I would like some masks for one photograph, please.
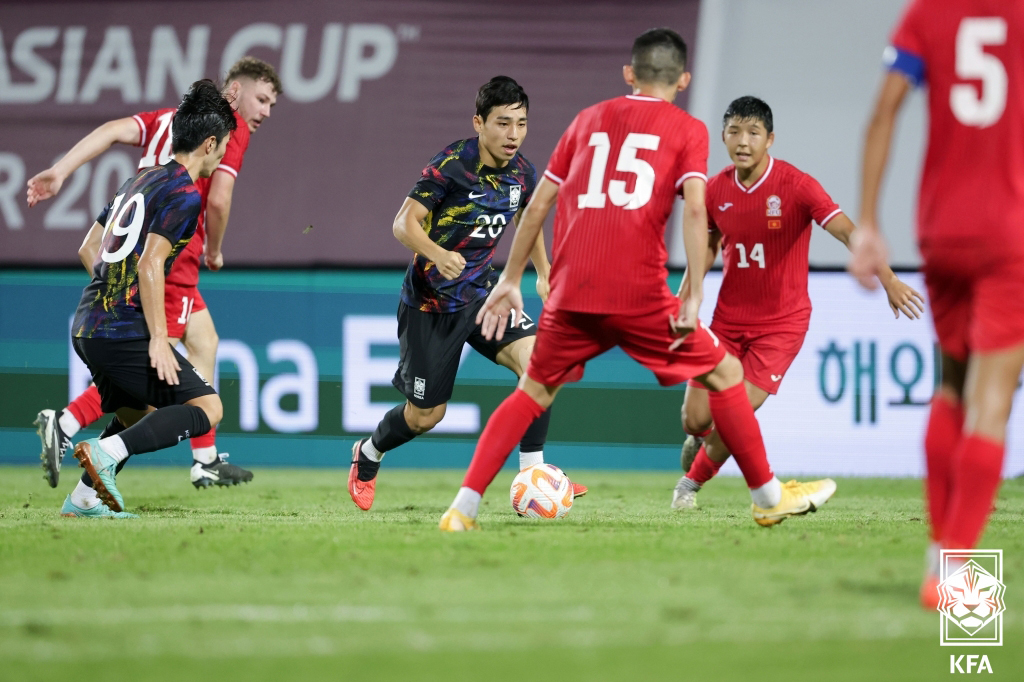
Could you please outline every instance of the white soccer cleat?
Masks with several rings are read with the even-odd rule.
[[[672,509],[682,510],[693,509],[697,508],[696,496],[696,492],[684,486],[685,475],[677,484],[673,492],[673,497],[671,505]]]

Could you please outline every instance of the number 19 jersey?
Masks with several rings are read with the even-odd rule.
[[[664,307],[667,284],[665,229],[675,198],[688,178],[707,179],[708,132],[704,124],[666,100],[631,94],[602,102],[581,111],[559,140],[544,176],[561,186],[555,215],[550,297],[545,308],[597,314],[635,313],[644,314]]]

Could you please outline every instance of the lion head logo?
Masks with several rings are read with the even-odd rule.
[[[1005,610],[1004,594],[1005,590],[1004,584],[974,561],[972,560],[965,563],[961,568],[950,575],[939,585],[939,610],[946,618],[955,623],[971,637],[985,626],[991,622]]]

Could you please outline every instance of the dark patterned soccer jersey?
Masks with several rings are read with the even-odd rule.
[[[88,338],[129,338],[148,337],[149,333],[143,313],[138,284],[138,265],[148,234],[158,234],[170,241],[172,248],[165,262],[164,275],[168,273],[176,257],[187,244],[195,232],[201,205],[200,194],[184,166],[172,160],[165,164],[147,168],[121,186],[111,203],[102,211],[96,221],[105,227],[100,250],[93,266],[93,279],[85,289],[73,322],[72,336]]]
[[[483,165],[480,159],[477,137],[453,143],[432,159],[409,195],[430,210],[423,225],[430,239],[447,250],[460,252],[467,264],[460,276],[448,281],[438,271],[435,264],[419,254],[414,255],[407,271],[402,291],[402,302],[425,312],[456,312],[487,294],[497,279],[497,272],[491,264],[496,244],[519,210],[526,205],[536,186],[536,172],[533,164],[517,153],[504,168],[498,169]]]

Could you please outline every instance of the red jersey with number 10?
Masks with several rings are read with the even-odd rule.
[[[809,250],[812,220],[823,226],[842,211],[815,179],[786,162],[770,157],[763,176],[747,189],[738,181],[734,165],[727,167],[709,181],[706,201],[710,228],[722,232],[724,272],[714,316],[714,325],[752,327],[783,326],[807,330],[812,306],[808,294]]]
[[[951,247],[982,246],[989,253],[1024,255],[1024,165],[1019,157],[1024,146],[1024,2],[1005,0],[917,0],[911,3],[894,33],[885,57],[890,69],[903,73],[913,84],[928,84],[929,133],[926,159],[922,170],[918,212],[918,238],[924,248],[933,243]]]
[[[706,179],[708,136],[705,125],[671,103],[661,99],[632,94],[599,103],[580,112],[562,136],[550,160],[545,176],[560,186],[555,217],[550,297],[545,306],[555,310],[610,314],[630,313],[643,314],[664,307],[668,291],[664,232],[675,198],[688,178]]]

